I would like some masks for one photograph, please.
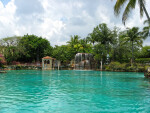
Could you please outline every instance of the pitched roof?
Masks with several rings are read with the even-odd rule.
[[[45,57],[41,58],[43,59],[54,59],[54,58],[47,56]]]

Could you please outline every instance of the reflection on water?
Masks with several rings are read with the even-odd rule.
[[[114,72],[85,71],[69,71],[65,70],[61,71],[31,71],[33,70],[26,71],[22,70],[20,71],[9,71],[5,74],[0,74],[0,113],[30,113],[45,112],[43,113],[52,112],[63,112],[68,113],[72,112],[76,113],[77,112],[85,113],[90,112],[150,112],[149,103],[150,105],[150,80],[144,78],[144,75],[141,73]]]

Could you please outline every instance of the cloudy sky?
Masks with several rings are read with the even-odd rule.
[[[101,23],[107,23],[110,28],[114,28],[112,27],[115,26],[125,29],[126,27],[130,27],[137,26],[141,28],[143,27],[143,22],[146,18],[144,15],[143,19],[140,19],[139,13],[139,9],[137,6],[136,8],[131,14],[130,18],[127,22],[126,26],[123,25],[121,19],[121,15],[120,17],[116,17],[114,16],[113,7],[115,3],[116,0],[0,0],[0,38],[17,35],[18,36],[22,36],[25,34],[34,34],[38,36],[41,36],[49,40],[52,46],[65,44],[69,40],[71,35],[78,35],[82,38],[84,38],[89,34],[87,33],[91,33],[94,27]],[[146,0],[146,3],[147,1],[146,7],[150,15],[150,0]],[[148,38],[144,43],[144,45],[150,45],[150,38]]]

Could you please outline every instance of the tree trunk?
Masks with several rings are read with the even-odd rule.
[[[101,72],[102,70],[102,58],[100,64],[101,62]]]
[[[131,62],[131,66],[133,66],[133,40],[132,42],[132,57]]]
[[[93,46],[94,48],[94,43],[96,42],[93,42]]]
[[[39,47],[37,50],[37,55],[36,62],[39,62],[39,56],[40,52],[39,51]]]
[[[58,64],[58,71],[60,68],[60,61],[56,61],[58,62],[57,66]]]
[[[150,18],[148,13],[142,0],[141,0],[142,6],[145,13],[149,22],[150,25]]]

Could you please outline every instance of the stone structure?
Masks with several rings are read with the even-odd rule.
[[[45,57],[43,57],[42,60],[42,70],[53,70],[54,68],[58,68],[59,71],[60,62],[61,61],[59,61],[54,58],[47,56]]]
[[[145,71],[144,75],[146,78],[150,78],[150,67],[148,67],[146,73]]]
[[[0,54],[0,61],[2,64],[6,64],[6,61],[4,56],[2,55],[4,54]]]
[[[88,53],[77,53],[75,56],[75,67],[74,65],[75,70],[91,70],[95,68],[95,64],[94,59],[92,54]]]
[[[55,59],[51,57],[47,56],[45,57],[43,57],[42,60],[42,70],[50,70],[54,69],[54,61]]]

